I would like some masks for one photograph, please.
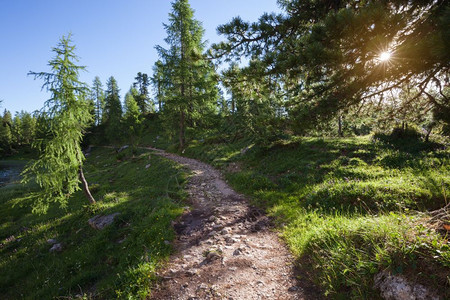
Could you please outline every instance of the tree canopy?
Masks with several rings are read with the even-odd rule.
[[[293,118],[304,128],[325,120],[352,106],[360,106],[372,101],[379,101],[389,92],[397,93],[405,85],[418,87],[416,94],[411,96],[407,101],[412,102],[424,95],[433,106],[437,117],[443,120],[450,107],[448,89],[447,91],[450,56],[450,4],[445,0],[429,1],[407,0],[384,1],[278,0],[284,14],[263,14],[258,22],[248,23],[237,17],[227,24],[219,27],[218,31],[227,38],[226,42],[215,45],[213,53],[216,57],[231,59],[244,55],[262,62],[262,71],[267,74],[274,74],[285,78],[283,86],[290,99],[286,106]]]
[[[35,180],[42,189],[33,195],[35,202],[33,212],[45,212],[51,202],[58,203],[62,206],[66,206],[70,195],[79,189],[80,182],[91,204],[95,202],[89,191],[83,173],[82,168],[84,157],[80,146],[85,129],[91,121],[92,117],[87,99],[88,88],[86,84],[79,81],[79,73],[86,68],[75,63],[79,60],[74,52],[75,48],[69,37],[62,37],[57,47],[53,48],[56,57],[49,61],[50,72],[28,73],[38,78],[43,79],[45,88],[51,93],[51,97],[45,104],[42,115],[46,117],[45,137],[36,141],[35,145],[40,153],[39,159],[28,165],[24,172],[24,182]]]

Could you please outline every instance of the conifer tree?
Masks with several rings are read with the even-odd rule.
[[[216,57],[223,57],[227,52],[240,59],[244,54],[249,58],[256,58],[264,64],[266,73],[287,77],[290,84],[285,86],[286,94],[289,98],[289,112],[298,128],[311,127],[321,122],[329,120],[351,107],[379,99],[389,92],[397,93],[403,84],[410,84],[419,87],[418,93],[408,99],[412,102],[425,95],[436,111],[450,112],[449,94],[444,91],[448,84],[450,53],[450,3],[444,0],[428,1],[409,0],[365,1],[346,0],[342,1],[316,0],[278,0],[280,6],[285,12],[281,14],[263,14],[257,22],[251,23],[245,22],[239,17],[235,18],[229,23],[218,28],[219,32],[227,37],[227,41],[214,46]],[[436,113],[436,117],[446,122],[442,115]]]
[[[204,56],[204,44],[202,40],[204,32],[200,22],[194,19],[194,13],[189,4],[188,0],[177,0],[172,3],[172,11],[169,15],[169,24],[164,24],[167,34],[166,42],[169,46],[168,50],[158,45],[157,49],[164,65],[165,82],[170,83],[166,85],[164,109],[164,116],[172,128],[177,132],[180,150],[185,147],[186,139],[185,133],[188,126],[194,128],[207,120],[207,116],[213,114],[217,108],[217,99],[218,95],[217,84],[217,78],[214,67]]]
[[[105,97],[103,87],[100,78],[96,76],[93,81],[92,87],[91,90],[91,95],[94,102],[95,110],[95,125],[98,126],[102,123],[102,115],[104,110],[105,102]]]
[[[105,108],[103,116],[104,120],[106,135],[109,142],[114,143],[119,142],[121,138],[122,124],[121,125],[122,115],[122,109],[119,92],[120,92],[116,79],[112,76],[107,80],[107,85],[105,101]]]
[[[24,172],[24,183],[34,179],[42,189],[34,195],[34,202],[33,212],[46,212],[50,203],[59,203],[62,207],[66,206],[70,195],[79,189],[80,181],[83,190],[90,203],[96,203],[90,192],[82,168],[84,157],[80,146],[85,129],[91,120],[87,98],[88,86],[84,83],[79,81],[79,72],[86,68],[75,64],[79,60],[74,52],[75,48],[69,37],[62,37],[57,47],[52,49],[56,56],[48,62],[52,73],[42,72],[38,73],[30,72],[31,75],[44,80],[44,86],[51,93],[51,97],[45,104],[42,114],[46,116],[47,134],[43,139],[37,141],[34,146],[40,151],[39,159],[28,165]]]
[[[11,113],[5,109],[3,116],[4,117],[0,117],[0,151],[5,153],[9,153],[11,150],[12,143],[11,122]]]
[[[133,85],[134,89],[135,87],[139,93],[135,98],[137,102],[141,112],[144,114],[148,112],[152,112],[154,109],[152,104],[150,103],[149,98],[149,93],[148,88],[150,84],[150,80],[147,74],[139,72],[138,72],[136,77],[135,78],[136,81]]]
[[[142,133],[142,116],[140,112],[140,109],[136,100],[135,101],[136,97],[139,97],[139,92],[135,88],[131,87],[129,92],[125,95],[125,108],[124,121],[123,121],[126,133],[128,138],[133,146],[137,146],[140,137]]]
[[[157,103],[158,103],[158,111],[162,113],[162,108],[164,100],[164,93],[167,87],[167,83],[165,82],[164,65],[162,61],[158,60],[153,67],[153,75],[151,79],[152,84],[155,90]]]

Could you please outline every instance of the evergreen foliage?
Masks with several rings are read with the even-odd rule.
[[[106,137],[110,143],[115,143],[120,142],[122,136],[121,132],[122,130],[122,126],[121,122],[122,118],[122,108],[119,94],[119,90],[116,79],[112,76],[107,80],[107,85],[105,103],[105,108],[103,116],[104,120]]]
[[[140,109],[136,100],[140,95],[138,91],[135,88],[131,87],[129,91],[125,96],[125,110],[123,123],[125,128],[126,135],[133,147],[136,147],[142,134],[143,129],[142,124],[142,116],[140,112]]]
[[[265,74],[277,75],[283,79],[283,88],[289,99],[287,107],[290,116],[295,122],[297,130],[302,131],[334,117],[353,106],[362,106],[372,101],[381,99],[391,91],[395,93],[405,83],[418,87],[418,92],[407,99],[407,103],[412,103],[420,97],[425,96],[436,112],[434,117],[445,122],[446,117],[438,112],[449,112],[449,95],[445,91],[445,83],[449,69],[449,24],[450,6],[448,1],[413,1],[409,0],[393,1],[357,1],[297,0],[289,1],[279,0],[279,5],[285,10],[283,14],[264,14],[256,23],[248,23],[237,17],[228,24],[219,27],[218,31],[229,40],[215,46],[214,54],[218,57],[224,57],[227,53],[239,59],[243,55],[261,60]],[[392,56],[390,60],[383,61],[379,58],[383,52],[390,52]]]
[[[150,80],[147,74],[139,72],[138,72],[136,77],[135,78],[136,82],[132,86],[137,89],[139,93],[135,98],[137,102],[141,112],[144,114],[148,112],[152,112],[155,110],[151,102],[150,104],[149,93],[148,88],[150,84]]]
[[[105,105],[105,96],[102,84],[100,78],[96,76],[93,81],[92,87],[91,90],[91,95],[93,102],[94,100],[95,112],[95,122],[94,124],[98,126],[102,123],[102,116],[104,111]]]
[[[67,204],[69,196],[79,189],[80,179],[83,184],[83,188],[91,203],[96,202],[90,194],[82,172],[84,157],[80,146],[83,136],[84,130],[91,120],[88,103],[86,97],[88,90],[87,86],[78,80],[79,72],[86,68],[76,65],[78,59],[74,52],[75,48],[69,37],[62,37],[57,47],[52,49],[56,56],[48,62],[52,72],[29,73],[37,78],[44,80],[44,86],[51,93],[51,97],[46,103],[44,108],[47,128],[47,137],[37,140],[34,146],[40,151],[39,159],[29,164],[23,173],[23,182],[36,181],[42,189],[33,195],[34,203],[33,212],[46,213],[50,203],[58,203],[64,208]]]
[[[194,19],[194,13],[187,0],[177,0],[172,3],[172,11],[169,15],[169,24],[164,24],[167,34],[166,42],[169,46],[168,50],[158,45],[157,49],[162,63],[158,63],[155,68],[158,72],[153,77],[155,82],[160,84],[164,81],[164,117],[172,132],[177,132],[180,150],[186,146],[186,128],[197,128],[207,122],[207,117],[216,112],[216,102],[218,97],[217,78],[214,66],[203,54],[204,48],[203,36],[204,32],[200,22]],[[161,99],[162,92],[157,96]]]

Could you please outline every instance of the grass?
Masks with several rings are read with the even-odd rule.
[[[302,138],[294,137],[276,142],[267,147],[258,147],[247,141],[236,143],[213,143],[194,141],[184,154],[209,162],[226,170],[228,182],[239,191],[249,196],[255,204],[265,208],[276,220],[284,237],[295,256],[306,278],[313,278],[324,294],[333,298],[348,298],[359,299],[380,297],[373,287],[374,275],[383,270],[389,270],[396,274],[402,274],[414,282],[420,282],[442,293],[444,298],[450,298],[450,254],[448,240],[430,227],[425,216],[418,212],[440,208],[450,201],[450,151],[443,149],[439,144],[425,143],[418,140],[397,140],[381,135],[356,138]]]
[[[70,200],[67,208],[52,207],[46,215],[31,214],[31,204],[27,197],[37,187],[30,184],[26,186],[16,185],[9,185],[0,189],[0,293],[3,299],[48,299],[56,297],[85,297],[105,299],[117,298],[138,299],[147,297],[155,278],[155,271],[168,257],[172,250],[170,243],[175,236],[170,223],[181,214],[185,195],[182,188],[186,177],[185,172],[173,163],[143,150],[132,153],[130,149],[117,160],[117,155],[110,149],[94,149],[85,166],[85,173],[94,197],[98,200],[96,205],[89,205],[81,192],[77,192]],[[96,215],[105,215],[120,212],[113,224],[101,231],[95,230],[88,225],[88,219]],[[63,245],[63,251],[58,253],[50,253],[47,239],[55,239]]]

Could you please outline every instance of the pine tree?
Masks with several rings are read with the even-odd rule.
[[[93,81],[92,87],[91,90],[91,96],[94,102],[95,110],[95,125],[98,126],[102,123],[102,115],[104,110],[105,102],[105,97],[102,84],[100,78],[96,76]]]
[[[4,117],[0,117],[0,152],[6,153],[10,153],[11,152],[12,144],[11,121],[11,113],[5,109],[3,116]]]
[[[88,91],[87,85],[78,80],[79,72],[86,68],[76,65],[78,59],[74,52],[75,48],[69,37],[62,37],[57,47],[52,49],[56,55],[49,63],[52,73],[43,72],[39,73],[30,72],[31,75],[44,80],[44,85],[51,94],[51,98],[47,101],[43,110],[47,120],[49,134],[44,139],[37,141],[34,146],[40,151],[39,159],[28,165],[24,172],[24,183],[34,179],[42,189],[34,195],[35,202],[32,212],[46,212],[50,203],[59,203],[62,207],[66,206],[70,195],[79,189],[80,181],[83,190],[90,203],[96,203],[90,192],[82,168],[84,157],[80,146],[83,136],[84,130],[91,120],[86,95]]]
[[[21,121],[22,142],[26,145],[30,145],[33,141],[35,136],[36,124],[36,119],[32,117],[32,115],[31,114],[27,112],[21,111],[20,115]]]
[[[167,83],[165,81],[166,77],[165,74],[164,65],[162,61],[158,60],[153,67],[153,75],[151,79],[151,81],[156,93],[156,98],[158,105],[158,111],[162,113],[162,108],[164,101],[164,93],[167,87]]]
[[[135,78],[136,81],[133,85],[134,89],[135,87],[139,93],[137,97],[134,98],[137,102],[141,112],[144,114],[148,112],[153,112],[154,110],[153,105],[150,103],[149,98],[149,93],[148,88],[150,84],[150,80],[147,74],[139,72],[138,72],[136,77]]]
[[[299,128],[313,127],[319,123],[335,118],[339,113],[357,105],[362,105],[375,99],[379,99],[389,92],[397,93],[402,84],[410,84],[419,87],[418,93],[408,100],[413,101],[425,95],[438,111],[450,111],[449,95],[444,92],[449,74],[450,49],[450,3],[444,0],[427,1],[396,0],[380,1],[356,1],[352,0],[340,1],[318,0],[278,0],[284,14],[264,14],[257,22],[248,23],[237,17],[229,23],[218,28],[219,32],[227,37],[228,41],[214,46],[216,57],[224,57],[231,52],[231,57],[239,59],[244,55],[250,58],[256,58],[264,64],[266,73],[288,78],[283,82],[290,82],[284,88],[289,101],[289,113]],[[389,59],[383,60],[380,55],[384,52]]]
[[[105,101],[105,108],[103,116],[103,121],[105,125],[106,136],[109,142],[114,143],[120,142],[122,135],[122,126],[121,122],[122,118],[122,109],[119,92],[120,92],[118,87],[117,82],[112,75],[107,82],[107,87]]]
[[[140,137],[142,133],[142,118],[138,104],[136,100],[135,100],[140,94],[135,88],[131,87],[129,92],[125,95],[125,108],[124,121],[123,121],[127,136],[133,146],[136,147],[138,143]]]
[[[186,139],[185,133],[187,127],[195,128],[207,120],[208,115],[214,114],[217,107],[217,99],[218,95],[217,84],[217,78],[214,67],[203,55],[204,45],[202,41],[204,31],[200,22],[194,19],[194,13],[189,4],[188,0],[177,0],[172,3],[172,11],[169,15],[169,24],[164,26],[168,35],[165,41],[169,45],[168,49],[156,46],[164,66],[163,65],[166,85],[164,109],[164,115],[171,127],[177,131],[180,150],[185,147]]]
[[[14,117],[12,121],[12,127],[11,125],[13,138],[13,143],[15,147],[19,147],[22,145],[23,139],[22,125],[22,121],[18,112],[16,112]]]

